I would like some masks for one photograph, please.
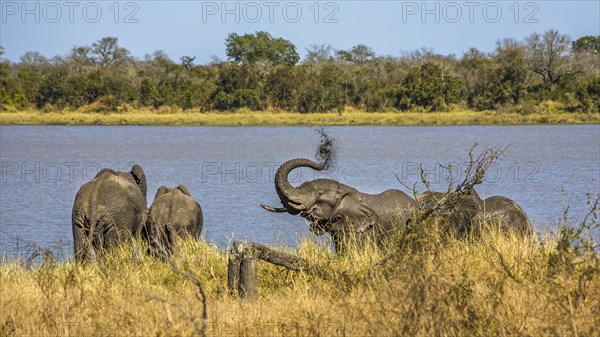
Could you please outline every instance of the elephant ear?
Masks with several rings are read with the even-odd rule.
[[[164,194],[168,192],[169,192],[169,188],[168,188],[165,186],[160,186],[155,196],[155,200],[157,199]]]
[[[344,195],[338,201],[333,209],[331,219],[334,223],[334,225],[340,225],[339,222],[348,221],[354,232],[362,233],[373,227],[377,219],[377,216],[374,210],[364,204],[357,195],[350,193]]]
[[[375,212],[370,208],[366,206],[362,205],[360,207],[361,217],[359,221],[354,225],[354,230],[359,233],[362,233],[374,227],[377,220],[377,216]]]
[[[134,179],[141,190],[144,196],[144,198],[146,198],[147,192],[147,186],[146,177],[144,172],[141,166],[134,164],[132,167],[131,172],[130,172]]]
[[[191,197],[191,195],[188,189],[182,184],[181,184],[177,186],[177,190],[178,189],[186,195]]]

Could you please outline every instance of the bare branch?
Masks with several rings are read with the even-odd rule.
[[[457,207],[461,199],[471,191],[475,185],[482,183],[485,177],[485,173],[494,162],[502,156],[506,148],[497,149],[493,148],[486,148],[477,155],[474,154],[477,144],[473,144],[468,153],[469,161],[465,170],[465,178],[453,188],[449,184],[449,190],[439,198],[430,189],[430,183],[427,179],[425,172],[421,164],[420,170],[421,172],[421,180],[430,195],[432,200],[420,206],[419,198],[415,197],[419,206],[410,222],[411,228],[419,225],[442,209],[452,209]],[[400,252],[408,239],[405,233],[393,250],[372,266],[369,273],[371,276],[374,269],[384,265]]]

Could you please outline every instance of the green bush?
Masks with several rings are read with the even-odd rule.
[[[402,110],[412,110],[418,107],[425,108],[435,111],[448,111],[447,104],[459,102],[460,89],[458,79],[449,74],[445,74],[441,67],[433,63],[425,63],[424,65],[411,69],[403,81],[401,86],[396,94],[397,100],[396,107]]]
[[[290,41],[272,37],[266,32],[242,35],[230,34],[227,40],[228,61],[218,61],[205,65],[193,65],[193,57],[184,57],[181,64],[174,63],[164,52],[157,51],[142,60],[130,57],[127,50],[119,46],[117,38],[104,38],[89,46],[77,46],[67,55],[50,59],[33,52],[27,53],[18,64],[0,60],[0,106],[20,110],[33,105],[40,109],[48,104],[58,109],[87,107],[101,100],[110,112],[125,104],[158,107],[165,106],[204,111],[212,109],[223,110],[246,108],[250,110],[277,109],[302,112],[342,111],[347,107],[373,112],[397,109],[415,111],[447,111],[457,104],[478,110],[519,111],[527,113],[563,108],[568,111],[591,113],[600,111],[600,82],[593,52],[597,37],[584,37],[572,45],[575,50],[566,50],[556,57],[534,63],[530,52],[546,43],[542,38],[536,46],[509,39],[500,41],[495,51],[487,54],[471,48],[459,61],[453,56],[417,52],[399,57],[374,55],[368,46],[360,45],[333,55],[329,47],[318,59],[310,58],[297,65],[298,55]],[[548,35],[564,37],[551,30]]]
[[[235,108],[235,98],[234,96],[223,91],[219,91],[215,96],[213,100],[214,104],[214,108],[221,111],[228,110]]]
[[[240,108],[244,107],[248,108],[252,110],[260,110],[264,108],[260,94],[258,90],[254,89],[240,89],[235,91],[233,95],[234,103],[235,108]]]

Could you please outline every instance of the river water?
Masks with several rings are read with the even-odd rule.
[[[0,158],[2,169],[0,188],[0,254],[10,257],[29,255],[35,244],[52,249],[58,255],[72,255],[71,208],[79,187],[104,167],[127,171],[133,162],[144,167],[148,183],[148,205],[152,204],[157,188],[162,185],[173,187],[183,183],[201,204],[205,221],[202,236],[224,248],[231,239],[246,239],[263,243],[293,245],[302,237],[313,237],[303,219],[286,214],[273,214],[260,208],[260,203],[280,205],[273,186],[273,176],[278,165],[289,159],[301,157],[313,159],[320,139],[312,127],[162,127],[128,126],[0,126]],[[418,164],[423,165],[435,190],[445,190],[448,184],[448,171],[438,164],[454,163],[456,173],[465,167],[468,151],[476,142],[480,151],[484,146],[507,147],[503,158],[491,167],[485,182],[476,188],[482,197],[504,195],[518,202],[528,214],[536,230],[545,231],[556,226],[568,203],[571,222],[582,218],[586,210],[587,193],[600,193],[600,125],[557,125],[551,126],[377,127],[327,127],[327,131],[335,140],[337,148],[336,163],[330,171],[317,173],[308,169],[295,170],[290,177],[295,184],[317,178],[333,178],[368,193],[377,193],[390,188],[398,188],[408,192],[398,179],[409,185],[419,181]]]

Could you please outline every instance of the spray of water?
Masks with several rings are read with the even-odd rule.
[[[322,165],[324,169],[328,169],[334,161],[336,156],[335,139],[330,137],[326,131],[323,127],[319,127],[314,130],[320,136],[320,144],[316,152],[315,156],[317,160]]]

